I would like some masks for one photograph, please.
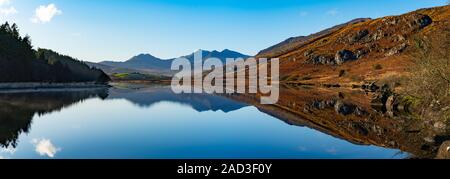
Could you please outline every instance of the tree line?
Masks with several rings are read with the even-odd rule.
[[[90,67],[83,62],[68,56],[62,55],[49,49],[34,49],[31,43],[31,39],[28,35],[23,37],[20,35],[19,30],[16,24],[11,25],[7,22],[0,26],[0,82],[95,82],[104,83],[109,81],[111,79],[102,70]]]

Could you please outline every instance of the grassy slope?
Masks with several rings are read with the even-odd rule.
[[[299,44],[295,50],[276,57],[281,58],[280,69],[281,77],[283,81],[319,84],[338,84],[350,86],[353,84],[361,84],[370,81],[397,81],[408,74],[408,69],[412,64],[411,55],[415,53],[415,42],[417,38],[422,38],[436,34],[446,27],[450,18],[450,6],[432,8],[420,10],[399,16],[391,16],[348,25],[332,32],[312,39],[300,45]],[[304,53],[311,52],[317,55],[326,55],[334,58],[337,51],[344,49],[354,51],[363,50],[368,52],[358,60],[347,62],[341,65],[321,65],[307,64],[308,57]],[[424,15],[429,16],[433,21],[430,25],[420,28],[413,23]],[[366,38],[356,42],[350,42],[348,38],[363,30],[370,31]],[[407,47],[398,53],[392,55],[388,55],[390,51],[402,45]],[[373,37],[380,33],[380,38],[375,41]]]

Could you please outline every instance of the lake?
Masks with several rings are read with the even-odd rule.
[[[331,128],[305,121],[288,112],[281,112],[271,106],[263,107],[237,96],[232,97],[203,94],[184,94],[176,95],[172,93],[170,87],[153,85],[128,85],[122,84],[109,88],[33,91],[0,91],[0,159],[50,159],[112,159],[220,159],[310,159],[405,158],[409,156],[408,152],[403,152],[395,147],[377,145],[377,139],[369,133],[337,131]]]

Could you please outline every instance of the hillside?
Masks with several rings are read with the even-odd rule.
[[[146,82],[167,82],[171,80],[171,77],[166,76],[162,75],[155,75],[133,72],[131,73],[115,73],[110,75],[113,81],[127,81]]]
[[[448,32],[450,16],[450,6],[443,6],[434,8],[422,9],[399,16],[392,16],[375,19],[362,19],[343,24],[313,35],[289,40],[261,52],[257,57],[275,57],[280,58],[280,66],[281,80],[286,83],[299,84],[337,84],[344,86],[360,85],[370,82],[397,82],[409,74],[409,70],[413,65],[414,56],[418,53],[418,43],[422,40],[426,40],[433,44],[443,38],[448,38]],[[441,47],[433,50],[437,52],[450,50]]]
[[[91,62],[85,61],[84,63],[88,65],[89,67],[94,68],[100,69],[106,73],[106,74],[110,74],[127,73],[148,73],[144,71],[143,70],[131,69],[126,68],[116,67],[111,66],[98,63]]]
[[[262,56],[272,58],[270,57],[275,57],[289,52],[293,50],[297,47],[310,40],[314,38],[332,33],[341,28],[350,25],[371,20],[370,18],[359,18],[350,21],[346,23],[335,26],[324,30],[317,33],[312,34],[308,36],[304,36],[292,37],[280,43],[268,48],[261,51],[256,55],[258,56]]]
[[[50,50],[43,49],[35,50],[32,48],[31,41],[29,36],[21,37],[18,28],[14,23],[12,26],[7,23],[0,26],[0,83],[3,82],[97,82],[101,83],[108,82],[110,79],[103,71],[90,67],[84,63],[68,56],[61,55]]]
[[[69,73],[73,75],[67,77],[67,80],[72,81],[78,82],[87,81],[94,81],[105,82],[110,80],[108,76],[101,70],[94,68],[89,67],[88,65],[69,56],[63,55],[60,54],[51,50],[45,49],[38,49],[37,54],[38,58],[45,59],[47,63],[53,65],[57,64],[63,67],[64,70],[63,73]],[[63,75],[65,74],[60,74]]]

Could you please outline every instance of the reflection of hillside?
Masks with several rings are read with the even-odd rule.
[[[37,92],[24,92],[0,93],[0,147],[10,147],[8,146],[16,147],[17,138],[22,132],[28,133],[31,127],[32,119],[35,114],[41,115],[60,110],[66,107],[83,100],[96,97],[105,98],[109,95],[107,89],[85,89],[87,90],[59,91]]]
[[[206,94],[174,94],[169,86],[143,86],[131,88],[131,85],[126,88],[110,88],[109,99],[125,99],[131,102],[140,106],[148,107],[160,102],[173,102],[189,106],[199,112],[212,111],[217,111],[230,112],[241,108],[246,106],[245,104],[234,101],[221,96],[210,95]]]
[[[243,95],[234,95],[229,97],[254,105],[261,111],[280,119],[291,125],[305,126],[353,143],[363,145],[373,145],[390,148],[399,149],[420,158],[434,158],[437,150],[442,142],[442,138],[448,138],[448,133],[434,131],[426,127],[418,121],[398,117],[394,118],[388,118],[384,115],[374,110],[370,105],[370,97],[363,92],[340,89],[303,89],[288,87],[281,88],[281,97],[278,105],[260,105],[259,101],[255,101],[251,96]]]

